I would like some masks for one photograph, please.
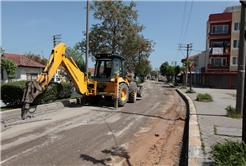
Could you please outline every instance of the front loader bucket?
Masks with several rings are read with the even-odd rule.
[[[30,107],[30,105],[38,95],[42,93],[44,91],[42,87],[42,84],[39,82],[35,81],[31,81],[26,83],[26,88],[25,88],[22,100],[23,104],[21,111],[21,115],[22,119],[25,119],[26,118],[26,114]]]

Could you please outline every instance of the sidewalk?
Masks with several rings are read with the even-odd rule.
[[[223,143],[225,139],[235,141],[241,141],[242,137],[241,138],[242,132],[242,119],[239,120],[226,117],[226,112],[225,108],[230,105],[235,108],[236,102],[236,98],[229,94],[237,94],[235,89],[213,89],[195,85],[193,85],[193,89],[197,93],[185,93],[187,89],[179,89],[191,98],[196,108],[198,118],[197,120],[200,127],[200,135],[201,141],[205,146],[205,153],[203,152],[204,161],[202,165],[212,165],[211,160],[208,160],[209,154],[211,150],[211,146],[217,142]],[[207,93],[213,96],[213,102],[200,102],[196,101],[196,97],[198,93]]]

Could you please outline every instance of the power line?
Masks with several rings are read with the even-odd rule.
[[[183,44],[187,31],[188,27],[191,14],[194,0],[192,2],[192,3],[189,16],[187,24],[185,34],[182,42]]]
[[[23,48],[27,47],[31,47],[33,45],[41,44],[46,43],[51,40],[51,38],[48,38],[44,39],[40,41],[33,43],[29,45],[24,46],[15,48],[7,48],[8,50],[16,50],[17,48],[17,50],[22,48],[25,47]],[[6,48],[5,48],[5,49],[6,49]]]
[[[3,21],[1,22],[4,23],[16,26],[24,28],[33,30],[46,33],[51,33],[54,34],[51,32],[45,31],[37,29],[27,27],[20,25],[7,22]]]

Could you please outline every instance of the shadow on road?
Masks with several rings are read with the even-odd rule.
[[[104,162],[108,161],[111,161],[111,158],[104,159],[98,160],[93,157],[89,156],[90,155],[81,154],[80,157],[81,158],[86,161],[92,162],[93,164],[97,164],[108,165]]]
[[[120,147],[113,147],[112,150],[108,150],[106,149],[102,151],[103,153],[113,155],[111,156],[116,156],[120,157],[125,158],[128,165],[128,166],[132,166],[129,160],[130,159],[130,155],[129,157],[128,152],[126,152],[124,148]]]

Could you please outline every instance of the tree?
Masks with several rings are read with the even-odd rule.
[[[180,72],[181,71],[180,66],[175,66],[174,70],[175,78],[175,84],[177,84],[177,79],[176,81],[177,77],[176,79],[177,76]]]
[[[190,91],[192,91],[192,79],[191,68],[192,68],[194,64],[195,63],[191,64],[191,61],[184,61],[184,63],[187,67],[188,65],[188,69],[190,73]]]
[[[5,49],[4,51],[0,45],[0,48],[1,54],[4,53]]]
[[[35,55],[33,52],[32,54],[30,50],[28,53],[26,51],[24,55],[26,55],[27,58],[39,63],[42,64],[46,66],[48,62],[49,61],[44,58],[42,58],[41,59],[40,54]]]
[[[12,82],[12,79],[16,78],[17,75],[16,70],[18,66],[12,61],[8,59],[3,59],[2,57],[1,61],[1,65],[2,69],[6,70],[7,74],[7,76],[10,82]]]
[[[163,63],[160,68],[161,75],[166,76],[167,70],[167,68],[169,65],[167,61]]]
[[[92,72],[90,70],[88,73],[88,78],[91,79]]]
[[[124,46],[122,49],[122,53],[121,53],[129,64],[129,68],[128,69],[134,72],[136,77],[138,75],[138,71],[144,70],[146,64],[148,66],[150,65],[148,59],[150,55],[154,50],[153,48],[154,46],[153,41],[150,41],[146,39],[144,39],[143,35],[135,34],[137,35],[133,36],[127,38]]]
[[[149,74],[152,69],[151,64],[150,66],[150,61],[146,60],[145,63],[142,64],[141,67],[137,68],[135,74],[136,72],[136,75],[140,78],[141,82],[144,82],[145,77]]]
[[[65,54],[67,58],[72,57],[74,61],[78,67],[82,72],[85,72],[86,65],[85,64],[82,53],[81,54],[79,50],[76,50],[70,47],[68,47],[67,49],[66,47],[66,52]]]
[[[172,81],[173,77],[175,74],[175,69],[174,71],[175,67],[176,66],[172,66],[168,65],[166,69],[167,69],[166,72],[167,79],[168,81]]]
[[[137,11],[133,11],[133,7],[136,7],[136,3],[132,2],[128,6],[120,0],[121,1],[94,1],[90,6],[90,10],[94,10],[94,19],[102,21],[100,23],[92,25],[89,35],[89,55],[93,61],[95,60],[93,55],[100,53],[110,53],[119,54],[123,56],[129,64],[128,72],[129,71],[135,72],[135,79],[137,74],[136,69],[141,67],[142,69],[146,68],[141,64],[144,64],[150,55],[153,50],[153,41],[148,40],[144,39],[143,35],[137,34],[142,31],[145,27],[137,22]],[[84,54],[86,51],[86,39],[83,39],[82,42],[78,42],[76,45],[76,49],[80,49]],[[85,32],[82,33],[85,35]]]
[[[136,3],[132,2],[127,6],[121,1],[94,1],[90,6],[90,10],[94,10],[94,19],[102,21],[102,22],[97,24],[93,24],[89,34],[89,46],[90,44],[89,52],[90,56],[93,58],[91,55],[95,55],[98,53],[121,53],[122,46],[123,46],[126,39],[131,33],[141,32],[145,27],[138,25],[137,20],[138,14],[137,16],[137,11],[132,10],[133,7],[136,7]],[[86,53],[86,39],[83,39],[82,42],[78,42],[76,45],[82,52]],[[85,35],[85,32],[82,33]]]
[[[180,67],[180,69],[183,74],[183,86],[185,82],[184,83],[184,78],[186,70],[186,68],[187,67],[184,66]]]

